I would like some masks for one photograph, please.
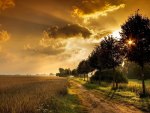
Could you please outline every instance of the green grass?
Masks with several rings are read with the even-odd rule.
[[[75,95],[67,94],[67,95],[60,97],[53,97],[49,99],[43,103],[41,105],[38,109],[38,112],[41,113],[81,113],[81,109],[82,109],[80,105],[80,103],[77,96]]]
[[[43,103],[41,103],[41,104],[37,110],[37,113],[83,113],[82,111],[84,110],[83,106],[81,104],[79,99],[77,95],[72,93],[72,90],[73,86],[68,85],[67,92],[65,91],[59,92],[61,93],[57,96],[54,96],[50,98],[49,98]]]
[[[132,82],[137,84],[141,84],[141,80],[133,79],[129,79],[129,83],[133,83]],[[150,87],[150,80],[145,80],[145,84]]]
[[[136,107],[144,111],[150,112],[150,97],[144,98],[140,98],[139,94],[141,91],[141,81],[139,80],[131,79],[128,84],[121,84],[119,89],[117,90],[112,90],[112,86],[105,83],[100,83],[103,85],[94,84],[81,80],[83,79],[76,78],[75,80],[86,87],[89,90],[93,90],[93,89],[98,91],[98,92],[106,97],[108,98],[106,99],[110,99],[117,102],[120,102],[135,106]],[[146,80],[146,85],[148,93],[149,93],[150,89],[150,80]]]

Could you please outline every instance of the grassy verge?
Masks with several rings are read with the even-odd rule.
[[[129,80],[129,84],[127,85],[123,85],[119,88],[121,89],[116,90],[112,90],[110,85],[106,84],[107,83],[102,83],[102,85],[100,86],[96,84],[86,83],[88,82],[81,80],[83,79],[77,78],[74,80],[76,81],[83,85],[84,86],[89,90],[93,90],[93,89],[97,91],[105,97],[107,97],[107,99],[118,102],[124,103],[130,105],[132,105],[144,111],[149,112],[150,112],[150,97],[144,98],[140,98],[139,93],[140,89],[141,91],[140,82],[136,80]],[[150,85],[148,80],[146,83],[148,87],[148,89],[150,88],[149,85]]]
[[[59,94],[58,96],[52,97],[48,99],[43,103],[41,105],[38,109],[38,113],[84,113],[82,112],[84,109],[80,103],[80,101],[77,95],[73,93],[73,90],[72,90],[74,86],[68,85],[67,92],[64,91]]]
[[[41,105],[38,109],[38,112],[41,113],[81,113],[81,109],[79,101],[77,96],[76,95],[72,95],[68,94],[67,95],[59,97],[53,97],[49,99],[43,103]]]

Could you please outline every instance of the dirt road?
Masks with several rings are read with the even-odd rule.
[[[132,106],[126,105],[125,104],[112,102],[111,100],[106,99],[102,96],[103,95],[99,93],[95,90],[88,90],[85,88],[79,83],[73,80],[70,80],[71,89],[74,94],[78,95],[79,99],[81,100],[81,104],[86,108],[85,113],[143,113],[143,112],[136,108]]]

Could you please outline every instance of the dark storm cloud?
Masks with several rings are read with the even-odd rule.
[[[88,38],[91,34],[91,33],[88,29],[77,24],[68,24],[68,25],[61,27],[56,27],[58,26],[52,27],[51,27],[46,31],[49,33],[49,37],[52,38],[68,38],[73,37],[79,35],[80,35],[84,38]]]

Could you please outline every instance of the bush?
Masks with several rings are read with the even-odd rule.
[[[140,71],[141,69],[137,64],[129,62],[127,66],[123,67],[128,69],[122,72],[126,73],[127,77],[130,79],[139,79],[140,81],[141,77],[141,72]],[[150,65],[148,64],[147,63],[144,67],[144,73],[145,79],[150,79]],[[128,74],[127,72],[128,70]]]
[[[128,81],[127,76],[126,76],[119,71],[117,69],[115,72],[112,70],[107,70],[100,72],[101,71],[96,71],[94,75],[91,77],[91,81],[99,81],[99,76],[100,78],[100,80],[106,82],[110,83],[113,82],[113,77],[115,77],[116,82],[119,83],[128,83]]]
[[[115,73],[116,74],[112,76],[115,76],[116,82],[119,83],[128,83],[128,79],[127,76],[126,76],[122,73],[120,71],[116,70]]]

